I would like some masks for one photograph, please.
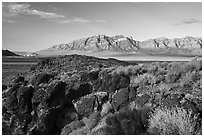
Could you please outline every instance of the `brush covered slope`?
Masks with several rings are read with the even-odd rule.
[[[126,54],[130,53],[141,54],[158,54],[179,55],[201,55],[202,45],[202,39],[188,36],[181,38],[170,39],[162,37],[162,38],[151,39],[143,41],[139,41],[135,40],[131,37],[126,37],[122,35],[113,36],[113,37],[108,36],[104,35],[97,35],[99,36],[94,36],[77,40],[75,40],[69,43],[65,44],[56,45],[47,49],[40,51],[37,52],[38,54],[43,55],[51,55],[68,54],[72,54],[74,53],[87,55],[91,53],[96,56],[99,54],[103,54],[103,52],[105,52],[111,54],[121,53]],[[97,53],[95,54],[92,53]]]
[[[130,63],[113,59],[102,59],[79,55],[66,55],[68,56],[51,57],[42,59],[36,66],[32,67],[30,71],[21,76],[20,75],[8,85],[4,85],[2,95],[2,134],[9,134],[50,135],[58,134],[65,135],[82,135],[86,134],[97,135],[140,134],[163,134],[163,132],[155,132],[153,123],[155,117],[151,118],[152,114],[155,114],[160,107],[168,109],[175,107],[181,108],[192,113],[186,113],[196,117],[194,127],[192,132],[177,132],[184,134],[201,134],[202,92],[202,61],[196,59],[189,62],[157,62],[150,64],[142,64]]]

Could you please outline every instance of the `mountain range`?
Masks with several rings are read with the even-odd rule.
[[[95,35],[97,36],[93,36],[72,41],[69,43],[55,45],[49,48],[44,50],[39,51],[35,52],[40,55],[57,55],[78,53],[79,54],[99,54],[103,53],[105,54],[120,53],[124,53],[128,54],[132,53],[137,54],[156,54],[183,55],[202,55],[202,38],[187,36],[182,38],[178,38],[170,39],[163,37],[154,39],[150,39],[143,41],[139,41],[135,40],[131,37],[126,37],[122,35],[119,35],[111,37],[106,35]]]

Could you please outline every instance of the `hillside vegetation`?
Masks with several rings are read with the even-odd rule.
[[[19,75],[7,85],[2,85],[2,134],[8,134],[51,135],[58,134],[65,135],[126,135],[179,134],[202,134],[202,129],[201,125],[202,119],[202,60],[195,59],[188,62],[156,62],[149,64],[142,64],[130,63],[113,59],[101,59],[93,57],[77,55],[68,55],[64,56],[45,58],[41,60],[24,75]]]

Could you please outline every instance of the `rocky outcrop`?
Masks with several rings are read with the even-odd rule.
[[[102,105],[108,100],[108,94],[105,92],[99,92],[91,94],[90,94],[86,96],[84,96],[77,100],[73,101],[73,103],[77,112],[80,116],[85,116],[87,117],[95,111],[100,111],[102,109]]]
[[[76,55],[68,55],[70,56],[46,58],[41,61],[28,73],[29,77],[25,75],[15,77],[12,86],[4,85],[5,87],[2,93],[2,128],[3,134],[22,135],[26,134],[33,135],[52,135],[61,134],[65,135],[86,134],[147,134],[147,130],[149,122],[149,114],[161,107],[167,108],[180,107],[193,112],[191,113],[198,117],[196,120],[201,124],[202,118],[202,61],[196,59],[186,63],[176,62],[155,63],[143,65],[139,65],[113,59],[100,59],[91,57]],[[175,74],[178,74],[175,80]],[[111,43],[114,41],[108,41]]]

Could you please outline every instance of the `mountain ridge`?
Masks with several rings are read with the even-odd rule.
[[[143,40],[145,41],[139,41],[135,40],[131,37],[127,37],[123,35],[110,36],[104,35],[96,35],[94,36],[78,39],[79,40],[74,40],[68,43],[64,44],[55,45],[47,49],[35,52],[38,54],[48,53],[51,52],[61,54],[64,52],[70,54],[68,53],[77,52],[82,52],[97,53],[106,51],[113,52],[120,52],[131,53],[135,52],[135,53],[139,52],[143,53],[144,51],[149,50],[148,52],[151,54],[151,52],[153,53],[158,50],[165,54],[166,51],[173,54],[176,50],[180,50],[181,53],[183,49],[183,54],[188,54],[191,52],[197,54],[203,54],[201,53],[202,45],[202,38],[188,36],[180,38],[169,39],[165,37],[161,37],[153,39]]]

